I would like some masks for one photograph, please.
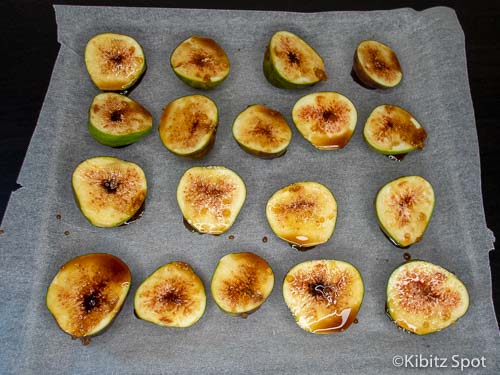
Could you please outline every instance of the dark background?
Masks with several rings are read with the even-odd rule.
[[[310,0],[294,1],[255,0],[251,1],[199,1],[194,0],[172,1],[131,1],[56,1],[60,4],[135,6],[197,8],[278,10],[307,12],[331,10],[368,10],[410,7],[419,10],[440,5],[451,7],[456,11],[465,34],[469,77],[480,147],[483,198],[488,227],[500,238],[500,215],[497,195],[500,191],[497,184],[500,167],[499,147],[500,133],[500,96],[497,91],[500,80],[500,1],[398,1],[394,0],[378,1],[350,1],[344,0],[323,2]],[[3,217],[10,193],[18,188],[16,180],[38,117],[49,82],[51,73],[59,48],[57,41],[55,17],[51,0],[28,1],[2,0],[0,7],[0,31],[3,55],[1,59],[0,108],[1,137],[0,142],[0,218]],[[493,281],[493,293],[498,321],[500,321],[500,253],[492,251],[490,257]]]

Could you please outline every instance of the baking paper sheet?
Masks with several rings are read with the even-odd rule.
[[[475,123],[467,76],[463,33],[453,10],[439,7],[419,12],[407,8],[393,11],[301,13],[241,11],[55,6],[60,49],[47,95],[18,181],[23,187],[12,194],[1,228],[6,232],[1,236],[0,373],[133,373],[276,373],[395,373],[418,363],[413,356],[446,358],[446,369],[419,362],[420,373],[458,371],[455,360],[485,357],[482,373],[499,373],[499,337],[492,304],[488,251],[493,248],[493,235],[485,226],[480,186],[480,167]],[[156,125],[165,104],[178,97],[198,92],[176,78],[169,65],[169,56],[177,44],[192,35],[212,36],[226,50],[231,62],[231,75],[220,87],[205,93],[217,103],[221,115],[215,148],[201,161],[181,160],[163,148],[156,130],[139,143],[116,150],[99,144],[87,132],[87,108],[98,91],[89,80],[83,61],[84,45],[94,34],[111,31],[131,35],[143,45],[149,67],[140,85],[129,95],[152,111]],[[443,331],[422,337],[398,330],[384,313],[386,281],[394,268],[403,262],[403,251],[392,246],[379,229],[372,204],[379,187],[398,176],[418,174],[432,182],[436,196],[434,215],[422,241],[407,250],[412,257],[430,261],[453,271],[468,287],[471,299],[470,311],[457,324]],[[301,95],[324,90],[338,91],[352,100],[358,111],[358,126],[350,143],[341,151],[318,152],[293,129],[293,140],[285,156],[271,161],[258,159],[243,152],[232,138],[231,125],[236,115],[250,104],[261,103],[281,111],[290,122],[291,107]],[[61,265],[71,258],[89,252],[110,252],[127,262],[133,274],[133,287],[122,311],[108,331],[85,347],[60,331],[44,304],[45,290]],[[283,301],[281,282],[291,266],[306,260],[325,258],[345,260],[356,265],[364,277],[365,295],[357,323],[341,334],[314,335],[299,329]],[[144,217],[132,225],[111,229],[96,229],[85,220],[75,204],[70,184],[72,171],[81,160],[98,155],[109,155],[139,163],[148,177],[149,192]],[[247,200],[230,232],[218,237],[190,233],[184,227],[174,194],[181,174],[193,165],[224,165],[236,171],[247,183]],[[273,191],[299,180],[315,180],[328,186],[337,198],[339,210],[336,230],[330,241],[307,252],[297,252],[273,235],[265,219],[265,204]],[[202,319],[189,329],[164,329],[133,317],[133,296],[140,282],[162,264],[175,260],[188,261],[202,278],[208,293],[207,309]],[[259,311],[244,320],[223,314],[210,297],[209,282],[218,259],[228,252],[253,251],[266,259],[274,269],[276,282],[273,293]],[[285,29],[299,34],[323,56],[330,80],[303,91],[280,90],[268,84],[262,73],[262,60],[266,44],[273,33]],[[362,127],[372,108],[386,102],[407,108],[427,128],[428,140],[424,151],[411,153],[399,164],[371,151],[362,138]],[[399,56],[405,75],[399,87],[388,91],[370,91],[356,84],[350,76],[354,47],[363,39],[374,39],[390,44]],[[398,367],[398,356],[411,359]]]

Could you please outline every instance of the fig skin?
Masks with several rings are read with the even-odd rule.
[[[386,289],[386,313],[395,325],[406,331],[420,336],[427,335],[441,331],[455,324],[460,319],[465,316],[469,308],[469,296],[467,288],[461,280],[445,268],[423,260],[413,259],[402,264],[394,269],[389,278]],[[394,289],[398,286],[398,282],[408,288],[409,295],[402,297],[407,299],[406,304],[400,305],[400,297],[394,294]],[[414,273],[405,281],[401,283],[401,276],[410,271]],[[456,310],[462,310],[457,315]],[[415,275],[420,271],[422,275]]]
[[[342,332],[348,329],[355,320],[363,302],[364,294],[364,284],[362,276],[358,269],[350,263],[344,261],[328,259],[306,261],[296,265],[289,270],[283,279],[283,297],[296,321],[297,325],[307,332],[318,334],[328,334]]]
[[[405,155],[415,150],[423,150],[427,138],[427,134],[424,128],[415,118],[411,113],[400,107],[389,104],[383,104],[373,109],[366,122],[363,131],[363,137],[370,148],[379,153],[386,155]],[[372,139],[371,129],[374,119],[380,121],[389,121],[391,126],[389,138],[392,140],[391,149],[385,148]],[[393,137],[398,136],[399,144],[397,144],[400,148],[395,148]],[[401,148],[401,144],[406,144],[406,148]]]
[[[93,138],[102,144],[113,147],[119,147],[132,144],[138,141],[152,131],[153,120],[150,112],[139,103],[123,95],[112,93],[103,93],[97,95],[94,99],[89,109],[89,114],[88,129]],[[144,120],[148,125],[142,130],[129,132],[124,134],[110,134],[102,131],[92,122],[93,112],[100,111],[106,106],[106,102],[100,106],[96,101],[103,95],[113,96],[113,98],[108,99],[114,104],[120,100],[124,103],[123,108],[126,115],[135,114],[139,116],[143,116],[143,118],[134,118],[131,120],[135,121]],[[125,120],[131,121],[129,118]],[[96,113],[94,116],[98,116]]]
[[[46,295],[46,305],[61,330],[74,338],[81,338],[83,344],[89,344],[88,339],[103,334],[111,325],[121,310],[128,295],[132,279],[128,266],[118,257],[105,253],[91,253],[79,256],[68,261],[61,267],[49,286]],[[68,321],[65,317],[69,312],[65,309],[71,308],[71,296],[87,290],[93,283],[97,283],[98,287],[105,288],[97,293],[98,298],[87,301],[81,301],[82,305],[75,322]],[[98,319],[100,314],[110,306],[111,310]],[[82,285],[67,285],[72,281],[78,282]],[[63,277],[65,281],[61,286],[58,282]],[[105,319],[109,319],[104,325],[100,326]],[[103,281],[99,283],[99,277],[104,277]],[[85,280],[93,274],[92,279]],[[74,281],[70,279],[73,274]],[[91,311],[83,311],[88,308]],[[69,276],[67,272],[72,272]],[[71,313],[76,313],[75,309]]]
[[[244,111],[240,112],[233,122],[232,132],[233,137],[241,148],[249,154],[267,160],[277,158],[285,154],[292,138],[292,131],[286,120],[280,112],[262,105],[256,104],[248,106]],[[247,134],[238,134],[245,128],[252,130],[256,130],[253,122],[249,125],[245,123],[240,123],[243,121],[252,122],[255,120],[262,122],[268,127],[264,132],[269,132],[269,128],[275,128],[277,124],[280,129],[272,129],[270,135],[264,134],[267,138],[265,140],[270,146],[274,146],[276,150],[275,152],[265,150],[261,143],[253,147],[243,138],[250,136]],[[275,137],[276,133],[282,136],[277,140],[269,139],[269,137]],[[261,147],[260,151],[257,147]],[[267,148],[272,149],[272,147]]]
[[[136,215],[139,210],[143,207],[147,194],[147,182],[145,174],[141,167],[134,163],[108,156],[101,156],[87,159],[81,162],[74,170],[72,178],[72,189],[76,204],[86,219],[94,226],[104,228],[116,227],[125,223]],[[96,161],[100,161],[103,160],[107,162],[115,162],[122,165],[129,165],[136,174],[134,177],[139,179],[144,185],[142,189],[137,191],[133,197],[129,197],[133,206],[135,210],[128,212],[127,215],[123,214],[120,218],[111,222],[98,217],[94,217],[89,211],[89,209],[83,201],[86,195],[84,190],[78,193],[79,189],[77,186],[79,177],[77,174],[81,169],[86,167],[85,163]],[[97,186],[92,187],[95,189],[101,188]],[[104,192],[100,191],[98,193],[105,194]],[[102,202],[98,202],[98,204],[102,204]]]
[[[416,243],[421,241],[426,231],[431,220],[435,202],[434,190],[431,184],[421,176],[402,176],[385,184],[381,187],[376,196],[374,203],[376,213],[380,228],[393,245],[400,248],[405,249]],[[416,235],[413,233],[407,233],[402,239],[391,233],[400,228],[388,227],[390,223],[384,215],[383,209],[387,209],[386,205],[382,207],[385,191],[393,187],[391,197],[394,197],[396,193],[409,191],[398,187],[404,183],[408,185],[409,182],[413,182],[410,191],[414,194],[418,194],[413,189],[420,189],[421,196],[415,201],[405,195],[404,197],[399,197],[399,203],[393,206],[395,210],[400,210],[397,212],[391,212],[392,216],[397,214],[406,219],[408,223],[415,225],[415,215],[419,215],[417,223],[419,223],[421,215],[425,214],[425,225],[419,228],[420,232]],[[418,205],[421,198],[431,199],[431,204],[423,214],[421,209],[418,213],[414,212],[416,207],[422,209]],[[410,218],[407,219],[407,211],[410,211]],[[424,186],[427,191],[421,191]],[[427,198],[427,193],[431,194]],[[393,217],[388,218],[393,220]]]
[[[340,150],[347,146],[355,131],[357,120],[357,112],[355,107],[351,100],[338,92],[316,92],[302,97],[297,100],[292,109],[292,119],[299,133],[312,145],[319,150],[324,151]]]
[[[85,64],[91,80],[98,89],[105,91],[123,92],[132,90],[135,86],[135,85],[139,83],[147,69],[146,57],[142,47],[138,41],[128,35],[107,32],[95,35],[88,41],[85,50]],[[120,82],[112,82],[115,75],[112,73],[106,76],[106,74],[102,74],[104,78],[99,77],[99,73],[91,72],[89,66],[93,61],[90,50],[91,48],[91,42],[101,39],[106,37],[115,37],[119,40],[130,44],[128,54],[131,50],[135,54],[135,48],[139,49],[140,53],[138,58],[142,59],[141,68],[132,74],[128,81]]]
[[[258,310],[265,302],[273,290],[274,284],[274,274],[272,269],[268,263],[262,258],[254,253],[246,252],[228,254],[220,259],[213,273],[211,284],[211,292],[215,302],[222,311],[230,315],[246,318],[250,314]]]
[[[273,86],[284,89],[302,89],[310,87],[322,81],[326,81],[328,77],[324,69],[324,61],[316,50],[304,40],[297,35],[290,32],[282,30],[275,33],[271,38],[266,48],[263,61],[263,71],[266,78]],[[316,74],[317,80],[306,83],[295,83],[288,80],[281,74],[276,67],[273,59],[273,55],[270,50],[273,39],[280,33],[285,33],[290,34],[290,36],[306,44],[311,49],[314,54],[318,56],[322,63],[322,66]]]
[[[320,183],[311,181],[303,181],[291,184],[284,187],[275,192],[268,201],[266,207],[266,217],[271,228],[275,235],[292,246],[296,250],[307,250],[328,242],[334,233],[338,213],[336,200],[332,192],[324,185]],[[323,210],[319,203],[323,203],[329,209]],[[290,223],[290,216],[295,219]],[[287,214],[291,211],[291,215]],[[281,223],[285,220],[285,224]]]
[[[158,130],[161,141],[165,148],[173,154],[186,159],[197,160],[201,159],[209,153],[215,144],[219,118],[219,111],[216,103],[206,96],[197,94],[198,95],[188,95],[172,100],[164,109],[160,121]],[[189,152],[183,153],[175,149],[175,142],[168,138],[173,130],[168,127],[172,120],[169,118],[171,110],[181,103],[187,100],[193,101],[198,100],[206,101],[204,104],[211,106],[212,104],[215,111],[215,115],[213,120],[211,119],[209,126],[211,127],[210,132],[211,132],[210,137],[201,147],[197,144],[197,148]],[[199,102],[193,102],[190,104],[194,105],[199,104]],[[187,138],[184,138],[178,142],[183,142]],[[177,131],[181,131],[178,128]]]
[[[223,48],[213,39],[205,37],[191,36],[191,37],[179,43],[170,56],[170,65],[176,76],[184,83],[193,88],[203,90],[208,90],[213,89],[218,86],[228,78],[231,68],[229,59]],[[174,65],[174,59],[180,48],[188,47],[186,46],[190,41],[194,41],[194,42],[204,46],[208,51],[215,53],[220,60],[220,64],[228,66],[222,68],[227,69],[226,74],[221,78],[213,82],[210,77],[205,77],[208,79],[196,79],[196,77],[189,77],[180,73]],[[199,50],[204,50],[201,46]]]
[[[396,54],[390,47],[380,42],[371,40],[367,40],[360,42],[355,51],[353,59],[353,70],[360,82],[369,88],[376,89],[390,89],[400,84],[403,76],[402,69]],[[384,84],[375,80],[364,67],[360,60],[359,55],[361,46],[367,43],[371,43],[377,46],[372,48],[384,48],[390,56],[388,60],[384,59],[383,65],[384,69],[391,70],[400,74],[399,78],[396,78],[393,83]]]
[[[174,261],[161,266],[157,269],[146,278],[137,289],[134,299],[134,311],[136,316],[140,319],[163,327],[186,328],[190,327],[196,323],[203,317],[206,307],[206,294],[204,285],[201,279],[189,264],[181,261]]]
[[[215,235],[223,234],[231,228],[237,218],[246,198],[246,186],[241,177],[234,171],[222,166],[207,166],[205,167],[193,167],[185,171],[179,182],[177,189],[177,199],[178,205],[185,221],[191,228],[200,233]]]

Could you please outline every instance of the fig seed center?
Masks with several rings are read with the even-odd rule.
[[[119,183],[116,179],[116,178],[113,177],[109,179],[103,181],[103,185],[102,185],[106,190],[109,193],[114,193],[120,184]]]

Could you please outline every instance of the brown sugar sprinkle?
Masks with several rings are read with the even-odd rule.
[[[326,306],[335,305],[342,306],[348,296],[348,286],[351,279],[351,274],[345,270],[336,272],[332,272],[325,264],[319,263],[306,272],[299,272],[294,275],[294,280],[291,282],[294,293],[300,293],[307,292],[307,296],[312,300],[323,303]]]
[[[268,241],[268,237],[266,236],[265,236],[262,238],[262,242],[265,243],[269,242]]]
[[[404,310],[411,313],[423,314],[426,316],[430,316],[436,313],[436,308],[439,309],[437,313],[445,319],[450,316],[450,311],[460,303],[460,297],[458,293],[442,286],[447,279],[446,275],[440,272],[432,272],[432,273],[416,270],[409,270],[400,277],[397,286],[397,290],[399,299],[399,303]]]
[[[57,214],[56,217],[57,220],[61,220],[62,217],[61,214]]]
[[[204,208],[209,209],[217,218],[222,218],[225,207],[224,201],[227,200],[231,201],[236,187],[232,183],[225,181],[222,177],[215,179],[204,178],[201,176],[192,175],[190,178],[190,183],[184,192],[186,200],[193,204],[193,206],[200,211]]]
[[[264,299],[263,295],[258,290],[259,281],[258,268],[255,266],[251,266],[243,264],[238,267],[237,277],[233,278],[229,280],[225,280],[222,289],[224,298],[231,306],[235,307],[241,305],[246,305],[250,303],[258,303]]]
[[[412,116],[408,113],[406,111],[402,112],[396,106],[386,105],[385,110],[388,114],[383,115],[380,127],[378,131],[378,137],[380,141],[388,138],[392,139],[392,142],[396,144],[400,141],[405,142],[419,149],[423,149],[427,135],[426,131],[422,128],[416,128],[411,121]]]
[[[357,318],[356,317],[353,321],[354,324],[358,324],[359,322]]]
[[[316,104],[304,106],[299,113],[299,117],[304,120],[312,123],[312,131],[324,134],[335,134],[342,131],[350,115],[350,109],[347,104],[337,101],[329,100],[320,94],[316,98]]]
[[[228,239],[232,240],[236,237],[234,235],[230,235],[229,234]]]
[[[70,231],[66,230],[64,233],[65,236],[68,236],[70,233]]]
[[[133,56],[135,52],[135,47],[131,46],[129,48],[128,43],[122,40],[114,39],[110,41],[110,45],[105,47],[99,47],[99,50],[103,63],[100,68],[103,74],[112,74],[122,76],[127,76],[137,68],[137,66],[143,63],[143,58]]]
[[[405,252],[403,255],[403,256],[406,261],[411,260],[411,255],[409,253]]]

